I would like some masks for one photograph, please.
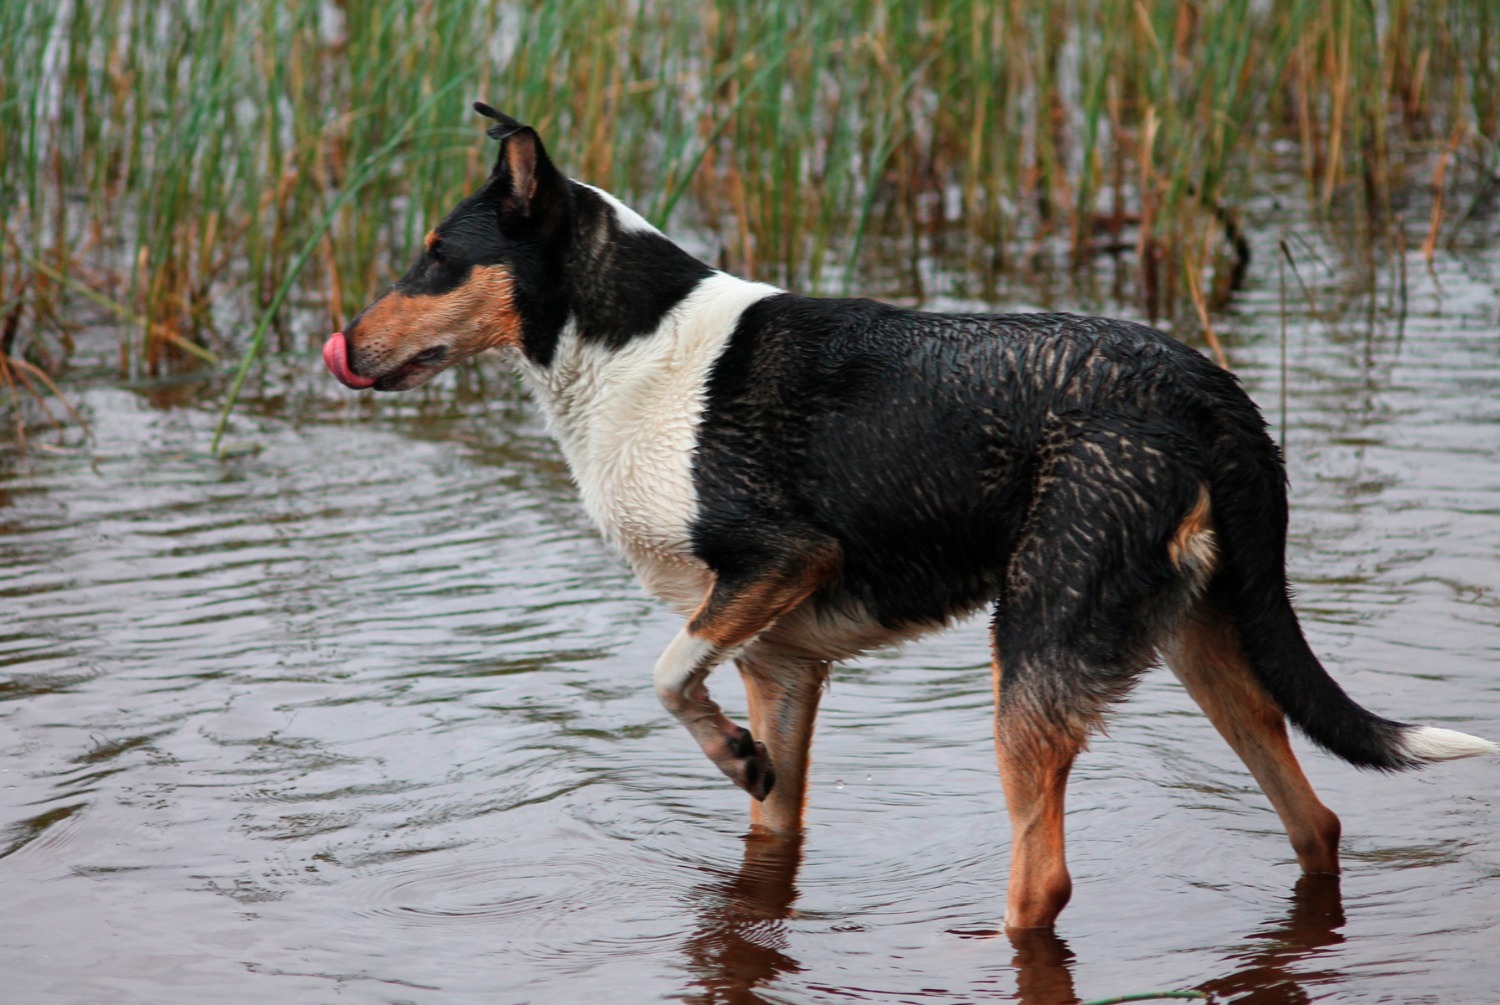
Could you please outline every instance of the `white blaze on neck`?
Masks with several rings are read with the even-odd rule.
[[[526,361],[521,366],[565,455],[587,511],[606,538],[627,556],[649,591],[677,607],[694,607],[702,599],[706,571],[691,553],[691,530],[700,509],[691,471],[712,367],[725,348],[741,314],[750,304],[781,291],[716,272],[702,280],[648,335],[638,336],[619,349],[582,340],[572,320],[564,328],[551,364],[545,368]]]
[[[579,184],[597,194],[612,211],[622,231],[627,232],[646,232],[660,234],[659,230],[638,213],[610,193],[595,186],[580,182]]]

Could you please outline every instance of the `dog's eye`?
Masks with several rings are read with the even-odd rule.
[[[432,244],[428,251],[433,260],[439,263],[447,262],[445,250],[441,241],[437,241]]]

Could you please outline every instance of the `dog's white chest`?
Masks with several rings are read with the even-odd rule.
[[[675,394],[671,379],[655,380],[627,374],[605,374],[623,379],[615,392],[598,396],[582,416],[575,412],[556,424],[558,436],[586,510],[605,538],[626,556],[650,592],[677,605],[683,599],[676,595],[694,588],[706,572],[692,554],[691,531],[698,510],[691,472],[699,411]]]
[[[664,319],[658,330],[617,349],[584,342],[570,324],[549,367],[524,367],[568,462],[587,512],[607,539],[629,559],[648,591],[680,609],[697,607],[710,583],[709,570],[692,554],[692,529],[700,511],[693,475],[694,456],[705,404],[707,380],[745,307],[777,290],[717,273],[705,280]]]

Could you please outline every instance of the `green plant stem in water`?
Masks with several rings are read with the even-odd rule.
[[[372,153],[359,165],[352,178],[335,198],[288,268],[281,283],[261,317],[247,347],[220,414],[210,446],[210,453],[216,456],[230,416],[249,371],[257,356],[276,313],[293,287],[300,272],[315,251],[345,203],[359,192],[383,162],[403,144],[413,124],[438,102],[455,90],[462,80],[454,79],[428,97],[403,123],[392,138]]]

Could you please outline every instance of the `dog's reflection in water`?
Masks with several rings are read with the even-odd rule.
[[[754,989],[764,988],[783,975],[800,973],[804,968],[784,951],[788,939],[783,922],[790,916],[797,893],[795,880],[802,853],[801,837],[754,833],[746,835],[743,862],[738,872],[694,890],[701,909],[698,928],[683,948],[689,967],[699,982],[687,1001],[703,1004],[748,1005],[765,1001]]]
[[[1215,1002],[1233,1002],[1237,1005],[1302,1005],[1313,1000],[1304,986],[1335,986],[1344,975],[1332,968],[1310,971],[1298,970],[1298,964],[1345,940],[1340,931],[1345,922],[1338,876],[1305,874],[1296,881],[1285,915],[1273,919],[1245,937],[1241,944],[1229,949],[1222,959],[1232,967],[1225,975],[1202,982],[1192,989],[1208,993]],[[1015,974],[1017,994],[1014,1000],[1029,1005],[1076,1005],[1081,1000],[1074,986],[1074,952],[1050,929],[1028,929],[1005,932],[1014,952],[1010,964]],[[1164,988],[1104,989],[1113,994],[1172,989]]]
[[[700,1005],[756,1005],[773,1000],[763,997],[781,977],[802,973],[806,968],[787,952],[790,939],[786,924],[797,896],[796,875],[802,856],[802,839],[759,834],[747,835],[741,869],[693,891],[700,910],[698,927],[682,948],[695,981],[684,1000]],[[1295,885],[1285,914],[1267,922],[1224,953],[1229,972],[1196,985],[1216,1001],[1232,1001],[1239,1005],[1297,1005],[1313,1001],[1305,986],[1330,987],[1343,976],[1336,969],[1300,970],[1297,965],[1345,941],[1340,931],[1345,922],[1338,876],[1302,875]],[[1081,999],[1075,987],[1073,950],[1051,928],[954,932],[964,937],[1006,938],[1012,950],[1007,969],[1013,974],[1015,994],[989,998],[996,992],[986,990],[986,1000],[1013,1001],[1028,1005],[1078,1005]],[[1168,988],[1108,989],[1115,994]],[[1004,988],[1009,982],[1002,979],[991,987]]]
[[[1304,988],[1312,986],[1325,988],[1336,985],[1344,975],[1334,967],[1313,970],[1296,969],[1297,963],[1323,955],[1328,948],[1340,945],[1346,940],[1340,931],[1345,922],[1338,875],[1307,875],[1298,878],[1287,914],[1246,937],[1242,945],[1226,954],[1225,960],[1234,963],[1234,969],[1222,977],[1205,982],[1199,987],[1220,999],[1242,1005],[1301,1005],[1314,999]]]

